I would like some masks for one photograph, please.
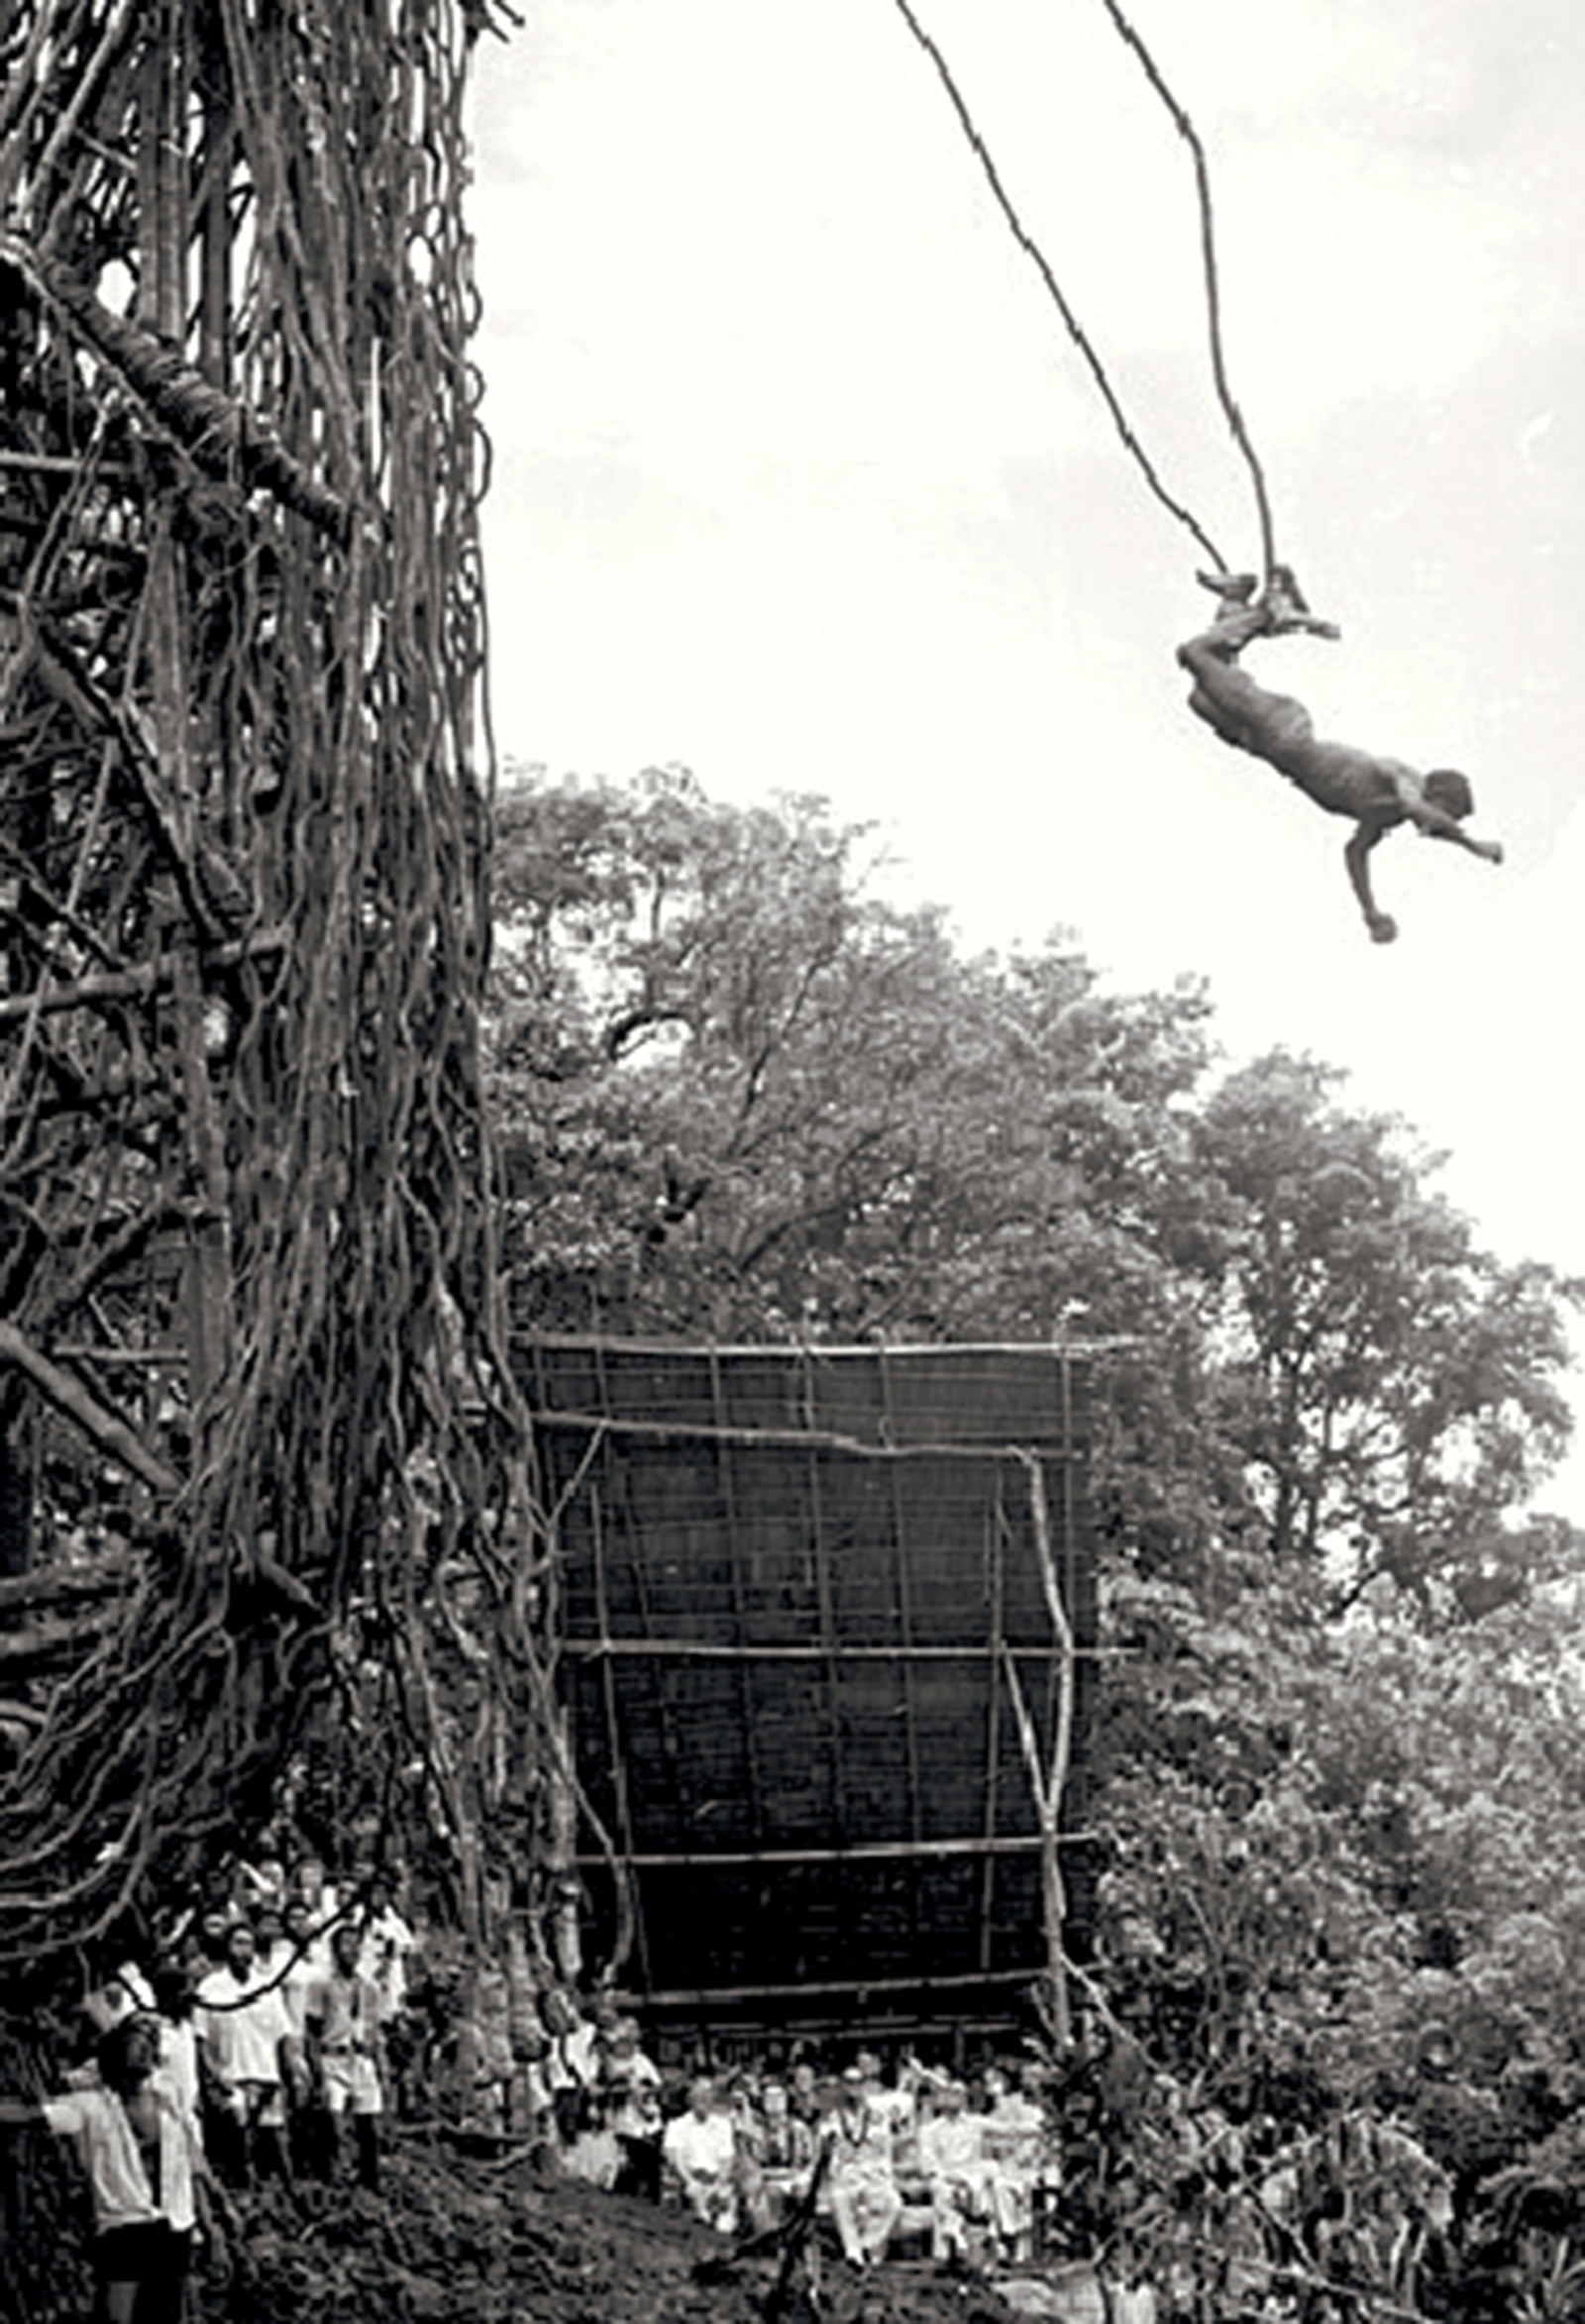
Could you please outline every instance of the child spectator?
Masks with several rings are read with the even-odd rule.
[[[566,2174],[608,2192],[615,2188],[621,2164],[621,2150],[600,2097],[591,2091],[584,2091],[580,2096],[578,2121],[573,2138],[562,2147],[561,2167]]]
[[[661,2076],[658,2068],[641,2048],[637,2021],[620,2018],[611,2029],[603,2053],[601,2088],[607,2105],[609,2128],[617,2143],[620,2159],[615,2191],[637,2195],[656,2203],[660,2200],[663,2120],[660,2102]]]

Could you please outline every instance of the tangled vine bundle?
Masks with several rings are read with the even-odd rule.
[[[263,1804],[311,1717],[372,1818],[418,1826],[449,1867],[463,1928],[482,1931],[500,1860],[534,1813],[532,1730],[544,1707],[528,1435],[506,1365],[492,1253],[490,1142],[480,1095],[476,1017],[487,940],[485,849],[491,776],[477,511],[487,462],[467,347],[476,308],[463,216],[465,76],[487,8],[455,0],[20,0],[0,35],[0,1599],[31,1610],[0,1641],[0,1718],[15,1761],[0,1791],[0,1965],[47,1961],[106,1931],[150,1886],[193,1872],[216,1834]],[[39,1584],[100,1595],[53,1672]]]

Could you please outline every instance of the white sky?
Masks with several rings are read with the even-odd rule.
[[[1229,371],[1273,491],[1280,547],[1344,640],[1257,646],[1250,666],[1310,703],[1321,731],[1472,775],[1479,833],[1504,839],[1504,869],[1399,834],[1376,854],[1378,896],[1404,931],[1392,949],[1370,944],[1345,886],[1338,824],[1187,714],[1173,645],[1208,613],[1193,541],[1148,495],[893,0],[520,0],[525,30],[479,48],[475,100],[481,364],[496,470],[485,515],[496,733],[506,756],[591,776],[681,760],[726,798],[805,788],[890,833],[898,895],[947,903],[965,943],[1006,949],[1065,924],[1119,987],[1207,973],[1232,1059],[1281,1042],[1349,1068],[1356,1102],[1401,1111],[1451,1160],[1443,1183],[1496,1249],[1585,1271],[1576,1020],[1585,980],[1585,662],[1575,642],[1585,617],[1585,8],[1562,0],[1134,0],[1128,10],[1211,152]],[[1254,501],[1211,388],[1190,156],[1097,0],[915,0],[1160,471],[1236,563],[1257,557]],[[1546,1498],[1585,1522],[1585,1454]]]

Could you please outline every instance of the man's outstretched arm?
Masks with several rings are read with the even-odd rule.
[[[1480,841],[1466,832],[1458,819],[1426,797],[1417,784],[1413,789],[1400,779],[1395,786],[1404,814],[1427,835],[1452,842],[1483,860],[1500,865],[1504,859],[1500,843]]]
[[[1372,940],[1379,943],[1394,942],[1398,933],[1396,921],[1378,908],[1372,892],[1369,855],[1392,824],[1377,820],[1360,820],[1345,847],[1345,861],[1351,885],[1362,909]]]

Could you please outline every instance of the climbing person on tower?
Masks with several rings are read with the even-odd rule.
[[[1238,665],[1238,655],[1256,637],[1301,631],[1335,639],[1336,627],[1312,616],[1288,567],[1275,566],[1269,585],[1257,596],[1257,576],[1222,573],[1198,577],[1220,600],[1214,626],[1179,647],[1177,658],[1195,680],[1189,705],[1226,742],[1268,762],[1326,811],[1353,818],[1356,827],[1343,852],[1350,881],[1373,941],[1392,942],[1398,933],[1396,922],[1377,907],[1371,888],[1369,854],[1387,832],[1406,822],[1497,865],[1504,859],[1499,844],[1475,840],[1460,828],[1475,806],[1466,776],[1444,768],[1422,774],[1401,761],[1316,737],[1310,715],[1298,700],[1266,690]]]

